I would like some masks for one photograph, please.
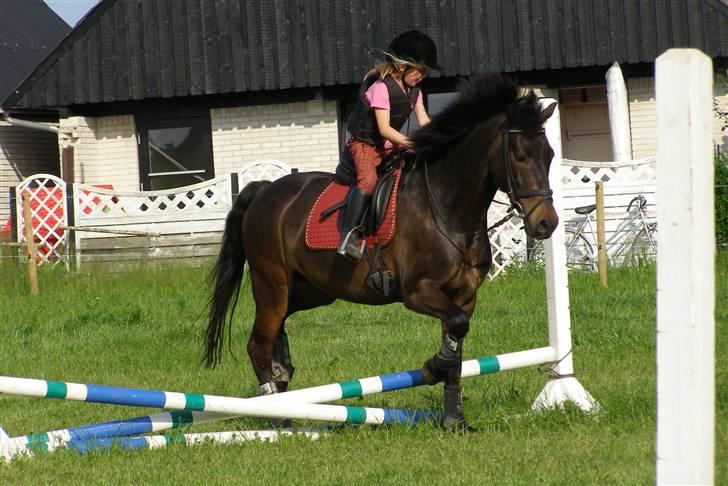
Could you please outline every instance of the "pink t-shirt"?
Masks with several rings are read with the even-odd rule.
[[[372,108],[390,110],[390,106],[388,89],[385,83],[381,80],[377,80],[369,87],[365,93],[365,97]],[[422,92],[420,89],[417,97],[416,104],[423,104]],[[384,149],[388,149],[393,147],[393,145],[390,141],[385,139]],[[395,80],[400,87],[403,87],[400,81]]]

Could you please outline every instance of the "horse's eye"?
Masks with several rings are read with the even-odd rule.
[[[526,156],[520,155],[516,157],[516,159],[518,162],[525,163],[527,160]]]

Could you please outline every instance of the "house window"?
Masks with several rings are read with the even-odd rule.
[[[606,85],[594,85],[596,86],[574,87],[563,88],[559,89],[559,99],[560,105],[595,103],[607,103],[606,89]]]
[[[139,131],[138,135],[141,190],[162,190],[195,184],[213,178],[214,174],[211,131],[209,113],[207,111],[182,117],[168,116],[164,118],[148,115],[138,115],[136,122]]]
[[[431,118],[435,115],[440,112],[450,103],[457,97],[457,93],[451,92],[447,92],[445,93],[439,93],[429,94],[426,96],[427,102],[428,113]]]

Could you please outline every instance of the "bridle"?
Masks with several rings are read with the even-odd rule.
[[[471,266],[476,266],[471,262],[469,262],[464,252],[440,226],[439,221],[457,233],[466,236],[475,237],[484,233],[489,233],[496,228],[509,221],[513,216],[514,209],[524,221],[539,206],[544,202],[551,199],[553,192],[549,189],[527,190],[520,190],[513,175],[508,149],[509,135],[523,133],[520,129],[505,128],[501,130],[502,140],[502,161],[506,169],[508,189],[507,191],[511,204],[504,217],[488,227],[484,224],[480,229],[472,231],[464,230],[456,227],[447,221],[438,205],[430,184],[427,161],[424,165],[424,176],[427,193],[427,199],[436,228],[445,238],[461,255],[466,263]],[[518,198],[542,196],[541,200],[525,215],[521,205],[518,201]],[[546,132],[542,129],[535,131],[538,135]]]
[[[512,128],[501,128],[501,134],[502,138],[501,147],[502,161],[506,171],[507,187],[507,193],[512,206],[521,216],[525,221],[533,211],[546,201],[552,199],[553,191],[549,189],[521,190],[518,185],[513,174],[513,170],[509,155],[509,135],[523,133],[523,130]],[[541,199],[525,214],[522,206],[518,200],[522,198],[536,197],[541,195]],[[537,134],[545,134],[545,130],[541,129],[534,132]]]

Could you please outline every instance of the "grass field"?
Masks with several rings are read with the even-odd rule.
[[[578,379],[602,406],[601,414],[591,417],[570,406],[565,410],[531,414],[528,409],[546,380],[536,369],[526,369],[464,380],[464,413],[479,432],[464,436],[448,433],[431,424],[414,427],[346,427],[317,442],[291,437],[275,444],[249,443],[233,446],[169,447],[159,450],[117,451],[81,456],[67,450],[0,466],[0,484],[78,483],[393,484],[654,484],[655,452],[655,271],[650,266],[637,270],[612,270],[609,289],[600,288],[595,274],[571,274],[570,282],[574,364]],[[39,297],[27,296],[27,282],[17,266],[0,265],[0,374],[65,381],[237,396],[256,396],[258,387],[244,351],[252,315],[252,300],[245,286],[233,331],[234,358],[226,353],[221,366],[211,371],[200,365],[206,289],[206,269],[170,268],[115,274],[80,274],[41,270]],[[289,319],[288,330],[296,372],[293,389],[416,368],[438,348],[440,324],[396,305],[374,308],[338,302],[331,306],[298,314]],[[465,348],[466,359],[543,346],[548,342],[543,271],[526,268],[483,285]],[[154,410],[0,395],[0,424],[13,436],[141,415]],[[728,368],[728,257],[718,258],[716,309],[716,420],[716,484],[728,484]],[[440,409],[442,385],[365,397],[347,404],[403,408]],[[192,431],[234,430],[265,427],[263,420],[243,419],[194,427]]]

